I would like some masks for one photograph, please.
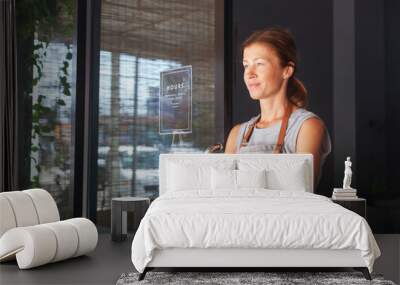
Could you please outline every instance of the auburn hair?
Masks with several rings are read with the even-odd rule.
[[[280,61],[281,67],[289,66],[293,66],[294,70],[293,75],[288,79],[287,97],[290,102],[298,107],[305,107],[307,104],[308,93],[303,83],[295,77],[298,61],[296,45],[293,36],[289,30],[279,27],[273,27],[253,32],[243,43],[242,46],[242,54],[246,47],[256,43],[261,43],[266,44],[275,51]]]

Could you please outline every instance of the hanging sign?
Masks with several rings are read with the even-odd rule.
[[[167,70],[160,73],[159,116],[159,134],[177,134],[192,133],[192,66],[185,66],[183,67]]]

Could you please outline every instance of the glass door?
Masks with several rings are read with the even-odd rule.
[[[223,125],[217,118],[217,113],[223,113],[223,106],[216,103],[222,101],[223,93],[216,92],[215,82],[216,74],[216,0],[188,1],[139,1],[122,0],[112,1],[102,1],[99,103],[99,138],[98,153],[97,224],[105,228],[110,228],[110,210],[112,197],[139,196],[154,198],[158,196],[158,162],[160,153],[168,153],[173,151],[190,152],[204,152],[208,145],[218,142],[223,142]],[[192,66],[192,132],[178,136],[170,134],[164,135],[159,134],[159,106],[160,72],[188,65]]]

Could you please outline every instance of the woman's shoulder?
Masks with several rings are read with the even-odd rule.
[[[292,112],[292,116],[297,117],[303,117],[312,116],[319,117],[316,114],[304,108],[298,108],[296,109]]]
[[[248,121],[236,124],[231,130],[228,137],[228,143],[226,147],[227,149],[227,153],[235,153],[239,146],[246,130],[249,125],[257,120],[258,116],[254,116]]]
[[[242,124],[240,123],[236,124],[233,128],[232,126],[231,133],[234,134],[238,134],[241,128]]]
[[[305,124],[320,124],[324,125],[322,120],[319,116],[312,112],[303,108],[296,108],[298,109],[294,110],[289,120],[289,125],[300,127]]]
[[[305,139],[314,138],[312,139],[320,141],[322,154],[326,155],[330,153],[331,149],[331,145],[330,138],[329,134],[324,122],[319,116],[312,112],[304,109],[299,111],[299,122],[296,127],[295,133],[296,141]]]
[[[316,116],[312,116],[303,121],[299,129],[299,136],[301,132],[302,133],[307,133],[312,132],[323,133],[325,126],[323,122],[320,118]]]
[[[303,108],[299,108],[294,110],[289,120],[288,128],[287,130],[287,134],[290,138],[294,145],[298,138],[304,134],[310,134],[310,132],[314,132],[321,133],[325,128],[324,122],[321,119],[321,118],[314,113]]]

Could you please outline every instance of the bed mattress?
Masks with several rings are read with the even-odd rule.
[[[167,192],[154,201],[142,220],[132,243],[132,261],[136,269],[141,273],[153,257],[155,250],[172,248],[211,249],[227,248],[266,249],[306,249],[359,250],[366,266],[372,272],[374,260],[380,255],[380,251],[372,234],[370,227],[364,218],[334,203],[326,197],[307,192],[258,189],[243,189],[239,191],[221,191],[217,193],[210,193],[197,191]]]

